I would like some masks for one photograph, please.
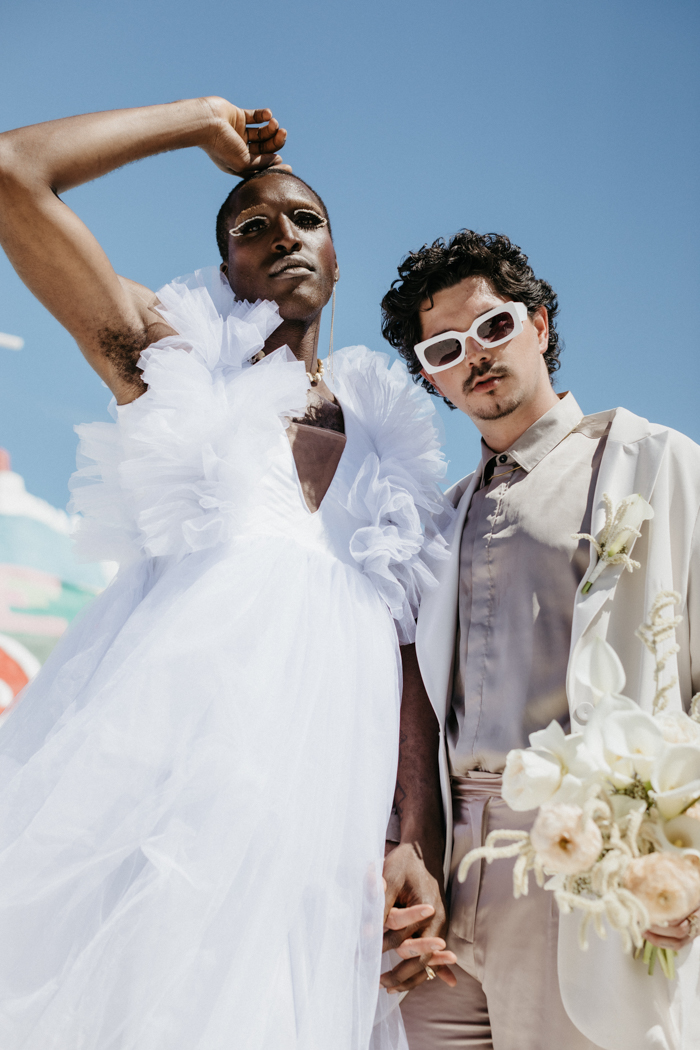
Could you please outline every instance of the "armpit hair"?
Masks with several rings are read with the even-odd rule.
[[[136,386],[141,393],[148,389],[142,378],[142,372],[138,364],[141,353],[150,342],[148,332],[145,326],[143,330],[131,329],[119,329],[106,327],[100,330],[98,337],[103,354],[111,364],[119,378],[132,385]]]

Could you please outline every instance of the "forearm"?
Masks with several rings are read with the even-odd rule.
[[[444,850],[444,820],[439,777],[439,725],[423,683],[414,645],[401,647],[404,679],[401,716],[400,747],[395,803],[401,826],[401,844],[412,844],[419,849],[429,870],[436,876],[442,869]]]
[[[0,167],[7,180],[36,187],[43,186],[58,193],[96,178],[133,161],[165,151],[206,144],[216,132],[218,119],[211,103],[207,99],[201,98],[153,106],[80,115],[17,129],[0,134]]]
[[[404,675],[401,720],[400,751],[395,802],[401,825],[400,844],[386,856],[383,871],[386,889],[384,950],[397,949],[403,961],[381,977],[381,984],[391,991],[407,991],[427,979],[426,965],[432,965],[436,973],[451,987],[457,982],[446,966],[456,961],[455,956],[445,950],[446,915],[443,878],[444,824],[439,778],[439,726],[422,681],[414,646],[406,646],[401,649]],[[409,909],[409,921],[399,921],[402,909]],[[421,906],[420,921],[414,918],[414,911]]]

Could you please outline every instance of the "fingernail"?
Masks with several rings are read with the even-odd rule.
[[[431,907],[427,907],[421,910],[421,917],[428,917],[432,915],[434,911],[435,910]]]
[[[413,957],[417,957],[419,953],[414,949],[410,949],[409,951],[409,955]]]

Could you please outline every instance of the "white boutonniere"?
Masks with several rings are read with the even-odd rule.
[[[574,534],[574,538],[588,540],[597,551],[599,558],[588,580],[582,588],[582,593],[587,594],[606,566],[621,564],[630,571],[640,567],[640,563],[630,558],[629,552],[634,542],[641,534],[641,526],[644,521],[653,518],[654,512],[649,503],[638,493],[624,498],[615,509],[610,497],[606,492],[603,496],[606,516],[605,523],[598,538],[582,533]]]

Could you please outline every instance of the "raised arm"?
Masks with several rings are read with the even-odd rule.
[[[216,96],[147,107],[90,114],[53,121],[0,134],[0,242],[20,278],[75,339],[86,358],[122,404],[132,400],[144,390],[136,364],[142,348],[172,332],[154,309],[156,298],[150,290],[116,274],[102,248],[81,220],[61,200],[58,194],[136,160],[167,151],[199,145],[221,169],[232,175],[281,162],[275,151],[283,146],[286,135],[268,110],[243,110]],[[248,128],[248,124],[266,124],[261,128]]]

